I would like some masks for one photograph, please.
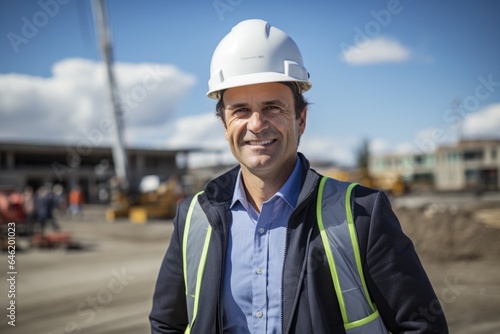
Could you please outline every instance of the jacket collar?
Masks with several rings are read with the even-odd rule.
[[[209,202],[213,205],[218,205],[227,203],[229,206],[232,200],[238,174],[240,170],[240,166],[238,165],[227,172],[209,182],[205,187],[204,192]],[[304,185],[308,185],[312,181],[311,177],[308,173],[310,166],[309,162],[302,153],[298,152],[298,158],[300,159],[302,168],[302,178],[303,182],[302,189],[297,202],[298,205],[308,194],[309,187],[304,187]]]

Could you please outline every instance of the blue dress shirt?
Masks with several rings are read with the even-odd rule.
[[[300,159],[297,159],[296,165],[289,179],[275,195],[263,204],[260,214],[248,203],[240,171],[238,176],[231,205],[232,219],[228,243],[222,291],[222,301],[224,333],[238,334],[245,333],[281,333],[282,287],[282,273],[286,244],[286,233],[289,218],[296,206],[302,182],[301,167]]]

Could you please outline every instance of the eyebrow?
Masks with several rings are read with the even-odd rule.
[[[269,100],[271,101],[266,101],[262,102],[263,107],[264,106],[275,105],[285,108],[286,107],[284,103],[279,100]],[[232,110],[248,106],[248,103],[237,103],[235,104],[229,105],[225,108],[228,110]]]
[[[267,106],[270,105],[277,105],[281,107],[286,107],[284,103],[279,100],[273,100],[271,101],[267,101],[263,102],[263,105]]]

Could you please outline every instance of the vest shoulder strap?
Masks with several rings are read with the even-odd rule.
[[[319,186],[316,206],[317,222],[326,255],[345,328],[348,334],[365,333],[388,333],[370,296],[365,281],[351,203],[351,194],[357,183],[345,183],[323,176]]]
[[[198,202],[198,196],[203,192],[199,192],[192,199],[187,213],[183,236],[182,249],[183,265],[184,279],[186,291],[186,299],[189,323],[185,333],[190,333],[191,327],[195,321],[198,309],[199,295],[201,289],[202,279],[205,267],[207,257],[207,253],[211,235],[212,229]]]

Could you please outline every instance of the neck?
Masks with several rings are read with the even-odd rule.
[[[242,166],[242,177],[248,202],[260,213],[264,202],[268,200],[277,193],[286,182],[294,170],[296,160],[286,166],[285,166],[275,173],[263,173],[261,174],[255,173],[248,169]]]

